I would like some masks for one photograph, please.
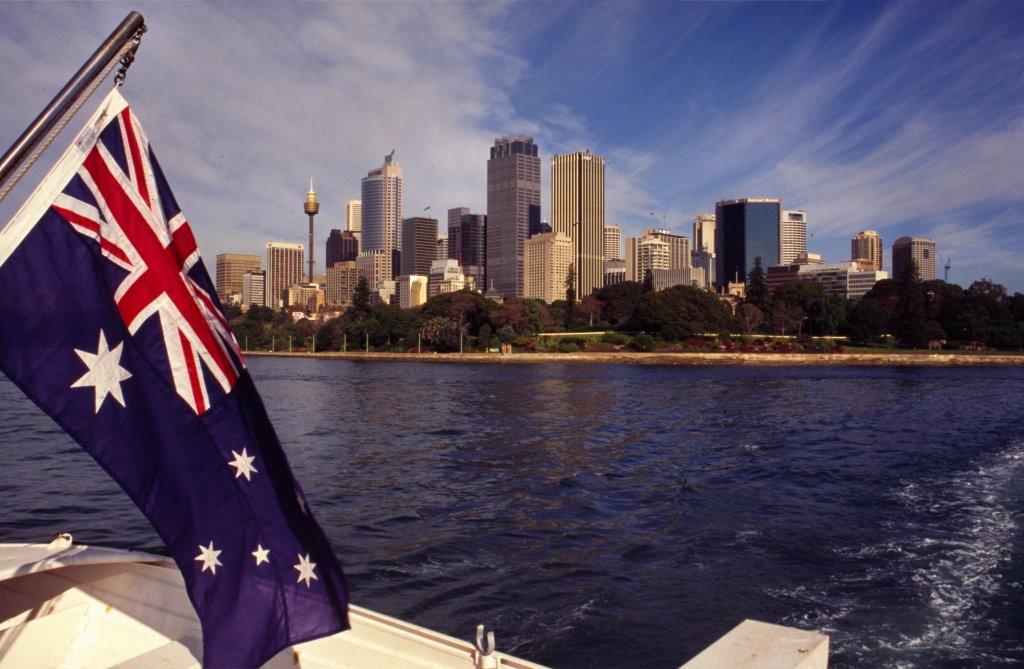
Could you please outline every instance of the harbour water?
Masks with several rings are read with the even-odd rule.
[[[555,364],[524,365],[372,363],[332,360],[255,358],[248,364],[308,499],[345,566],[356,603],[469,640],[479,622],[496,629],[498,649],[556,667],[665,668],[680,665],[746,617],[830,633],[833,667],[1015,667],[1024,658],[1024,368],[709,367]],[[92,461],[8,382],[0,378],[0,497],[0,541],[46,541],[48,532],[71,531],[79,542],[161,551],[159,540],[139,512]]]

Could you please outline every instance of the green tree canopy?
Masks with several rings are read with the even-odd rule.
[[[898,300],[895,312],[891,321],[893,333],[899,345],[906,348],[925,348],[930,340],[926,330],[925,291],[915,263],[912,259],[905,264],[900,277],[896,278]]]
[[[755,257],[753,266],[747,275],[745,303],[751,304],[764,311],[768,306],[769,298],[767,280],[761,257]]]
[[[648,332],[655,333],[668,340],[683,340],[700,334],[725,332],[729,330],[733,319],[731,310],[714,295],[704,290],[690,286],[674,286],[662,291],[644,294],[637,309],[637,322],[640,328]]]
[[[368,281],[364,276],[360,276],[357,282],[352,299],[352,304],[347,311],[347,315],[350,320],[357,321],[366,320],[371,317],[371,301]]]
[[[468,290],[449,293],[443,293],[432,298],[421,308],[420,315],[421,320],[428,320],[438,317],[448,318],[454,321],[464,333],[476,336],[480,326],[487,322],[491,311],[498,306],[488,300],[480,293]]]
[[[614,328],[622,330],[636,329],[635,318],[643,291],[643,285],[634,281],[628,281],[606,286],[599,290],[597,297],[602,301],[602,312],[601,317]]]

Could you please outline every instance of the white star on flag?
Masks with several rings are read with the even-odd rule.
[[[258,473],[258,470],[252,466],[255,456],[248,456],[245,447],[240,454],[232,449],[232,454],[236,459],[227,464],[236,468],[236,472],[235,479],[244,475],[247,481],[251,480],[250,473]]]
[[[297,582],[301,582],[305,581],[308,590],[310,586],[311,580],[318,580],[318,578],[313,571],[316,566],[316,563],[311,563],[310,559],[308,552],[305,557],[298,555],[299,563],[293,566],[299,573]]]
[[[261,544],[258,544],[257,549],[251,553],[255,558],[256,566],[258,566],[262,563],[265,562],[269,563],[269,549],[264,549]]]
[[[128,371],[120,366],[120,359],[123,342],[119,343],[113,350],[109,349],[105,334],[101,329],[99,336],[98,346],[95,354],[76,349],[75,352],[89,370],[70,387],[93,387],[95,391],[95,413],[98,413],[106,397],[111,394],[124,408],[125,404],[120,383],[132,376]]]
[[[224,566],[218,559],[221,550],[214,550],[213,543],[211,540],[209,547],[198,546],[200,554],[194,558],[197,561],[203,561],[202,571],[210,570],[215,575],[217,566]]]

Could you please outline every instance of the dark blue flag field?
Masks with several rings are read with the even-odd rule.
[[[96,459],[139,506],[162,538],[180,569],[203,629],[204,667],[257,667],[286,646],[347,629],[347,595],[342,569],[295,479],[225,320],[189,226],[178,207],[140,125],[116,89],[105,100],[66,153],[0,235],[0,369]]]

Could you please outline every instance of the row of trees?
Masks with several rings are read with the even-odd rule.
[[[822,285],[807,281],[794,281],[778,286],[770,298],[759,258],[747,278],[747,296],[736,312],[737,327],[741,332],[762,331],[783,334],[842,335],[857,343],[879,343],[891,335],[900,347],[921,348],[938,345],[953,347],[966,345],[1009,350],[1024,349],[1024,294],[1009,295],[1004,287],[987,279],[973,282],[967,289],[939,280],[921,281],[916,268],[911,262],[899,277],[880,281],[860,300],[826,295]]]
[[[649,285],[631,282],[611,286],[578,302],[562,300],[550,304],[520,297],[501,304],[485,299],[479,292],[463,291],[438,295],[420,307],[408,310],[389,304],[371,304],[365,282],[361,281],[351,306],[341,316],[320,324],[304,319],[295,322],[289,314],[254,305],[248,311],[230,310],[228,316],[240,345],[249,350],[318,350],[416,350],[455,351],[497,347],[504,343],[533,347],[532,337],[538,333],[597,328],[647,332],[665,340],[682,340],[699,334],[728,332],[734,323],[730,309],[710,293],[694,288],[679,286],[655,293]]]
[[[372,305],[366,283],[361,281],[351,306],[339,317],[321,324],[305,319],[295,322],[288,314],[261,307],[228,313],[239,343],[250,350],[364,350],[435,350],[441,352],[495,348],[504,343],[530,348],[537,333],[591,329],[610,329],[632,333],[646,333],[664,342],[681,342],[706,334],[842,335],[857,343],[879,343],[889,334],[903,347],[923,348],[938,342],[949,347],[972,342],[999,349],[1024,349],[1024,294],[1008,295],[1004,287],[983,278],[966,289],[940,281],[921,282],[913,271],[895,279],[881,281],[863,298],[854,301],[827,295],[820,284],[797,280],[779,286],[770,297],[761,263],[756,262],[748,277],[746,298],[734,310],[714,295],[697,287],[679,286],[656,292],[649,282],[626,282],[608,286],[578,302],[561,300],[550,304],[522,297],[498,304],[471,290],[445,294],[430,299],[424,306],[409,310],[386,304]]]

